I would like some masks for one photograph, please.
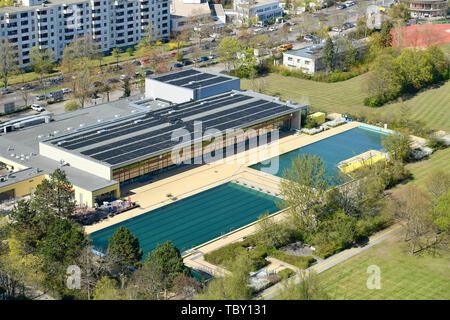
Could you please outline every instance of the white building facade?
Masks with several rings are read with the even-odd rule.
[[[258,17],[260,21],[265,21],[274,18],[279,17],[283,15],[283,10],[280,6],[278,0],[235,0],[233,4],[233,10],[236,12],[238,21],[242,24],[246,22],[249,18]]]
[[[77,37],[91,33],[93,41],[98,45],[100,52],[107,52],[117,47],[125,47],[135,45],[140,42],[142,36],[151,25],[160,38],[168,38],[170,33],[170,23],[169,0],[56,0],[52,0],[45,3],[41,0],[24,0],[22,5],[0,8],[0,38],[7,38],[10,43],[16,47],[19,67],[27,67],[30,62],[29,52],[32,47],[38,46],[42,49],[50,48],[58,59],[63,56],[64,48]]]

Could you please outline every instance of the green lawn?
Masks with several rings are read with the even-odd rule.
[[[381,121],[391,119],[394,114],[399,114],[403,104],[409,114],[409,118],[423,120],[433,129],[450,131],[450,82],[448,81],[440,87],[427,90],[417,94],[410,99],[405,100],[403,103],[399,102],[388,104],[379,108],[370,108],[363,105],[363,100],[366,96],[362,89],[363,84],[368,74],[364,74],[346,81],[334,83],[325,83],[291,77],[285,77],[278,74],[271,74],[263,78],[266,82],[264,93],[271,95],[278,95],[285,100],[292,100],[302,103],[309,104],[313,110],[318,111],[345,113],[357,115],[363,114]],[[241,89],[253,89],[252,80],[242,79],[241,84]]]
[[[428,158],[430,159],[423,160],[419,162],[413,163],[406,166],[409,171],[413,174],[413,179],[412,183],[416,184],[419,188],[425,187],[426,178],[428,177],[429,173],[436,169],[441,169],[445,171],[450,173],[450,148],[445,148],[447,149],[437,151]]]
[[[450,266],[448,262],[450,256],[449,252],[443,252],[441,256],[433,257],[429,255],[415,256],[410,256],[401,238],[402,234],[401,228],[392,237],[325,271],[317,276],[321,284],[332,299],[345,300],[386,300],[437,299],[446,300],[450,299]],[[381,284],[381,289],[368,289],[366,284],[369,276],[366,269],[373,264],[380,268]],[[276,299],[283,297],[287,292],[282,292]]]

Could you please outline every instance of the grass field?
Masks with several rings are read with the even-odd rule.
[[[446,300],[450,299],[450,266],[448,262],[450,254],[443,252],[441,256],[434,257],[430,255],[410,256],[407,252],[406,246],[401,237],[402,233],[401,228],[390,238],[343,262],[317,275],[321,284],[332,299],[345,300],[413,300],[421,299]],[[373,264],[380,268],[381,284],[381,289],[368,289],[366,284],[369,276],[366,269]],[[283,299],[289,292],[285,291],[274,299]]]
[[[428,158],[430,159],[423,160],[419,162],[413,163],[406,166],[409,171],[413,174],[413,178],[412,183],[416,184],[419,188],[424,188],[425,186],[426,179],[431,172],[436,169],[441,169],[446,172],[450,173],[450,148],[445,149],[437,151]]]
[[[394,115],[399,114],[403,105],[410,118],[422,120],[431,128],[437,130],[450,130],[450,82],[448,81],[439,87],[423,91],[417,94],[411,98],[402,102],[391,103],[379,108],[371,108],[363,105],[363,100],[366,96],[362,89],[363,84],[368,74],[364,74],[346,81],[334,83],[325,83],[291,77],[286,77],[276,74],[271,74],[263,78],[266,84],[264,94],[277,95],[286,100],[292,100],[302,103],[309,104],[313,110],[317,111],[334,112],[357,115],[365,114],[370,117],[375,117],[381,121],[391,119]],[[253,89],[252,80],[242,79],[241,84],[241,89]]]
[[[398,230],[394,236],[370,248],[358,255],[318,275],[320,281],[332,298],[339,299],[361,299],[365,300],[380,299],[399,299],[403,300],[416,299],[439,299],[446,300],[450,299],[450,266],[448,262],[450,256],[448,252],[442,252],[441,256],[433,257],[429,255],[417,256],[410,256],[407,252],[406,244],[401,239],[402,231]],[[371,265],[377,265],[381,272],[381,289],[368,290],[366,283],[369,276],[366,269]]]

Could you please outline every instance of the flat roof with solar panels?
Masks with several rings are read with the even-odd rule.
[[[88,171],[98,165],[112,169],[121,167],[171,151],[173,147],[179,144],[179,140],[172,141],[172,136],[177,129],[186,129],[191,135],[194,131],[194,122],[201,121],[202,130],[214,129],[225,133],[227,129],[243,129],[266,121],[284,116],[292,116],[294,112],[304,110],[307,106],[284,102],[276,98],[248,91],[231,91],[203,99],[157,108],[126,119],[122,119],[92,128],[87,127],[76,133],[72,133],[44,141],[40,143],[40,153],[50,158],[54,157],[65,159],[74,166],[80,166]]]
[[[206,71],[202,69],[194,68],[171,72],[167,74],[152,76],[146,78],[146,97],[168,101],[174,103],[181,103],[204,98],[226,92],[232,90],[240,90],[240,79],[238,78],[210,71]]]

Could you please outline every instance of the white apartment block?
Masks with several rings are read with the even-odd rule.
[[[233,10],[236,12],[238,21],[242,24],[246,22],[249,18],[258,17],[260,21],[265,21],[270,19],[274,17],[279,17],[283,15],[283,11],[279,4],[279,0],[234,0],[233,5]]]
[[[94,42],[99,46],[99,51],[107,52],[116,47],[121,48],[136,45],[140,41],[142,36],[150,26],[154,29],[154,34],[161,38],[168,38],[170,33],[170,23],[169,0],[52,0],[48,1],[38,0],[23,0],[21,5],[0,8],[0,38],[6,38],[16,47],[20,67],[26,67],[30,64],[29,51],[34,46],[52,49],[57,59],[62,58],[65,46],[77,37],[86,34],[91,34]]]

